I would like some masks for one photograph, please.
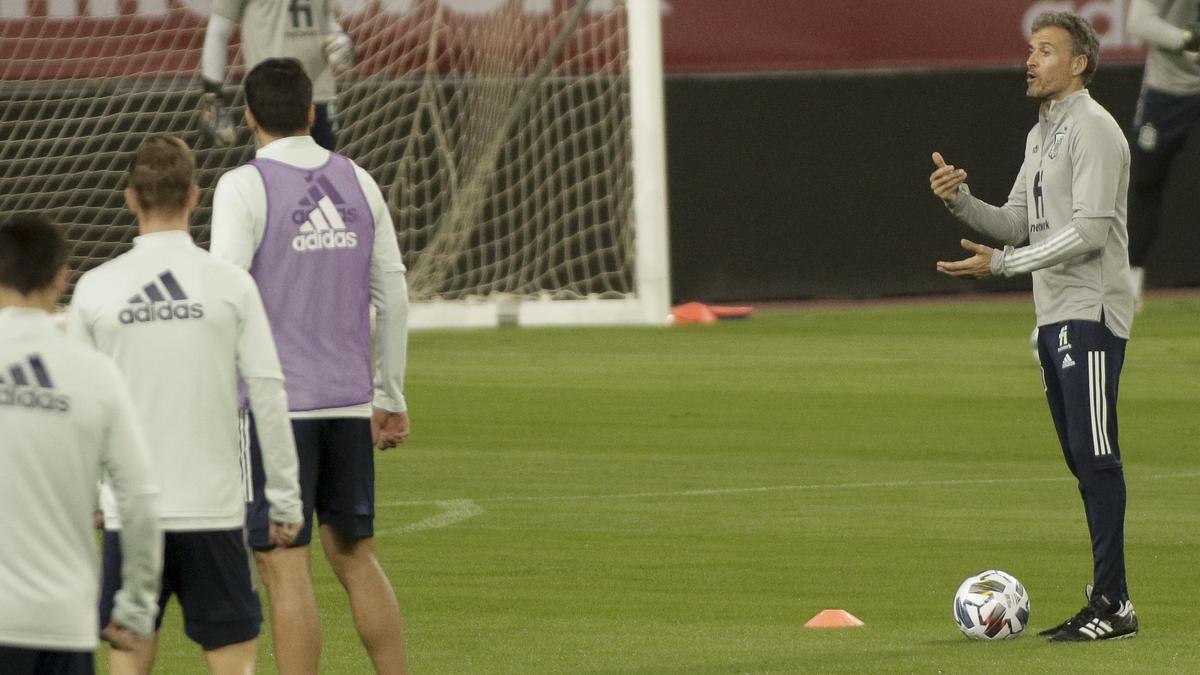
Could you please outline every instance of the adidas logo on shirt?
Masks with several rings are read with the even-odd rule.
[[[198,302],[188,302],[188,297],[171,272],[167,270],[160,274],[126,302],[130,305],[120,311],[118,318],[121,323],[128,324],[172,320],[200,319],[204,316],[203,305]]]
[[[292,217],[293,221],[300,226],[299,234],[293,238],[292,247],[298,252],[332,249],[354,249],[357,245],[357,234],[346,230],[346,222],[354,222],[358,219],[357,209],[345,207],[345,201],[326,176],[318,175],[315,180],[316,185],[309,184],[307,195],[299,204],[303,207],[312,207],[308,211],[301,209],[294,211]]]
[[[53,383],[39,354],[31,354],[23,361],[11,365],[0,371],[0,406],[36,408],[54,412],[68,412],[70,408],[70,398],[55,392]]]

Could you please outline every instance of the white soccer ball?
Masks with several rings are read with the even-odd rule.
[[[988,570],[972,576],[963,581],[956,592],[953,606],[954,618],[961,632],[969,638],[983,640],[996,640],[1014,638],[1020,635],[1026,627],[1030,611],[1030,600],[1025,588],[1016,578],[1005,572],[997,570]]]

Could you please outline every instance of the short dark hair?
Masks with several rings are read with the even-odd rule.
[[[259,125],[264,131],[277,136],[289,135],[309,129],[308,113],[312,103],[312,83],[299,60],[292,58],[268,58],[256,65],[244,79],[244,86],[247,105]]]
[[[62,229],[40,214],[26,213],[13,216],[0,225],[0,286],[14,290],[23,295],[49,288],[66,261],[68,254],[67,244]]]
[[[1071,12],[1045,12],[1036,17],[1032,25],[1032,33],[1047,27],[1058,27],[1068,31],[1072,41],[1072,56],[1084,55],[1088,62],[1081,74],[1085,85],[1091,81],[1099,65],[1099,41],[1093,26],[1085,19]]]
[[[182,140],[174,136],[159,134],[146,138],[131,159],[127,176],[128,184],[136,192],[140,206],[145,211],[173,215],[185,211],[190,190],[196,183],[196,172],[195,161],[191,151]]]

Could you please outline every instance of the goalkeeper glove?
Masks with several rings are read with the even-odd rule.
[[[335,75],[343,73],[353,67],[356,55],[352,40],[349,35],[344,32],[339,32],[326,35],[323,41],[324,52],[327,61],[332,68]]]
[[[1181,50],[1191,52],[1200,51],[1200,22],[1190,25],[1184,41]]]
[[[203,79],[203,84],[205,91],[200,100],[198,108],[200,130],[214,145],[221,146],[232,145],[236,138],[236,129],[222,90],[222,83]]]

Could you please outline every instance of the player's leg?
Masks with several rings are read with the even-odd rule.
[[[1059,369],[1067,415],[1069,451],[1079,483],[1089,527],[1094,566],[1094,588],[1088,605],[1049,638],[1056,641],[1077,641],[1131,636],[1137,632],[1137,619],[1128,600],[1125,582],[1124,531],[1126,492],[1120,452],[1116,414],[1119,377],[1123,365],[1125,341],[1114,336],[1102,322],[1070,321],[1064,334],[1065,347]],[[1065,361],[1069,354],[1071,366]]]
[[[317,492],[317,509],[321,524],[320,533],[324,551],[333,571],[348,594],[357,632],[378,673],[407,673],[406,656],[401,612],[392,586],[379,562],[373,537],[374,503],[374,449],[371,439],[369,418],[328,420],[321,462],[321,475]]]
[[[94,675],[94,654],[90,651],[70,651],[48,650],[13,647],[0,645],[0,671],[6,675],[40,675],[51,673],[58,675]]]
[[[317,144],[332,152],[336,152],[336,119],[335,104],[332,102],[314,103],[316,113],[314,123],[310,130],[311,135]]]
[[[1128,199],[1130,250],[1130,261],[1137,301],[1140,307],[1144,277],[1144,267],[1150,250],[1159,233],[1163,200],[1171,163],[1185,143],[1190,131],[1200,117],[1200,96],[1182,97],[1144,88],[1139,99],[1130,138],[1131,163],[1130,184]]]
[[[158,643],[158,631],[162,623],[164,610],[172,591],[172,578],[170,574],[169,560],[164,549],[163,572],[159,602],[159,609],[155,625],[155,632],[138,651],[123,651],[109,648],[109,672],[113,675],[140,675],[150,673],[155,659]],[[121,585],[121,570],[122,560],[119,531],[105,530],[102,539],[101,591],[99,601],[99,624],[102,630],[111,620],[115,596]]]
[[[318,671],[321,646],[321,632],[314,588],[312,584],[309,545],[311,541],[318,443],[316,420],[293,420],[292,425],[298,453],[299,475],[305,522],[292,547],[281,549],[273,548],[269,542],[268,504],[265,497],[265,474],[252,415],[247,414],[247,433],[243,434],[244,446],[251,472],[252,499],[247,505],[247,541],[255,551],[255,563],[269,597],[271,628],[277,667],[281,673],[315,675]]]
[[[254,672],[257,640],[262,622],[262,614],[258,596],[254,589],[249,557],[242,528],[226,530],[171,533],[176,558],[181,561],[178,573],[179,580],[176,592],[183,611],[185,634],[203,648],[210,671],[216,675],[247,675]]]

